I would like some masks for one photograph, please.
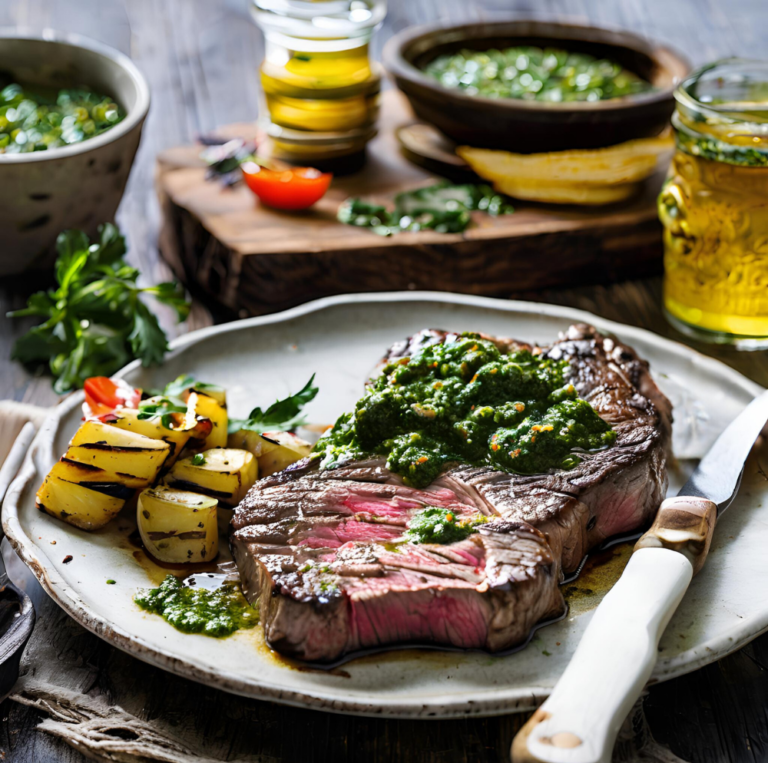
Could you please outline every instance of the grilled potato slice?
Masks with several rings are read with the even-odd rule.
[[[91,531],[101,528],[119,513],[127,500],[124,494],[113,495],[96,488],[97,483],[74,482],[64,478],[70,474],[70,470],[61,466],[61,461],[53,467],[36,494],[36,507],[52,516],[84,530]]]
[[[195,456],[182,459],[175,464],[167,478],[168,484],[173,487],[198,492],[216,498],[224,504],[233,506],[240,502],[258,477],[258,462],[250,452],[240,449],[219,448],[209,450]]]
[[[254,431],[242,429],[228,436],[227,444],[229,448],[243,449],[249,451],[257,459],[279,447],[280,443],[275,440]]]
[[[137,522],[141,538],[146,550],[157,560],[166,563],[191,563],[210,562],[218,555],[217,499],[195,493],[161,486],[144,490],[139,496],[137,507]]]
[[[200,442],[199,449],[206,450],[213,448],[225,448],[227,444],[228,417],[226,403],[222,404],[217,398],[198,391],[191,391],[186,397],[186,402],[198,420],[197,432],[193,432],[192,438]],[[210,428],[202,423],[210,421]],[[202,426],[205,431],[200,431]]]
[[[259,471],[262,477],[281,471],[290,465],[304,458],[310,454],[312,448],[311,444],[290,433],[284,432],[272,432],[262,434],[262,439],[267,441],[272,447],[258,457]]]
[[[142,488],[152,484],[171,453],[171,447],[169,443],[95,421],[86,421],[81,426],[71,441],[64,458],[82,464],[98,468],[117,475],[126,476],[144,481],[134,486]]]
[[[191,428],[183,425],[178,428],[170,429],[163,426],[160,417],[142,420],[138,418],[139,410],[123,408],[116,411],[116,420],[109,422],[109,425],[167,443],[170,447],[170,452],[165,462],[166,467],[171,465],[178,457],[190,438]]]

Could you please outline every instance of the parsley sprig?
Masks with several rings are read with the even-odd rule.
[[[313,386],[315,376],[314,374],[300,391],[295,394],[275,402],[264,411],[259,407],[254,408],[247,419],[229,419],[228,432],[231,434],[243,429],[254,431],[259,433],[271,431],[290,431],[303,424],[306,418],[302,411],[304,406],[316,397],[319,388]]]
[[[188,316],[190,305],[184,298],[183,290],[175,283],[169,282],[143,288],[136,285],[140,272],[125,262],[125,239],[113,224],[100,225],[98,240],[92,244],[82,231],[72,230],[61,233],[57,241],[58,258],[54,269],[58,288],[35,293],[29,298],[27,307],[8,314],[13,317],[36,316],[44,318],[44,322],[30,330],[15,342],[11,358],[28,365],[47,365],[54,377],[54,389],[59,395],[82,386],[86,378],[93,376],[110,376],[132,359],[139,358],[146,367],[161,362],[168,348],[168,341],[156,317],[139,296],[145,293],[174,308],[180,322]]]
[[[185,414],[187,411],[187,405],[180,400],[174,398],[164,397],[154,397],[140,402],[137,417],[140,421],[160,417],[162,426],[168,429],[175,429],[175,419],[174,414]]]

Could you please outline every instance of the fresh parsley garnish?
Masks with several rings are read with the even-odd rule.
[[[228,432],[231,434],[243,429],[259,432],[272,431],[289,431],[304,423],[307,418],[301,413],[304,406],[316,397],[319,389],[313,385],[315,374],[298,393],[277,401],[264,411],[259,407],[254,408],[247,419],[229,419]]]
[[[204,392],[208,390],[213,391],[221,391],[221,386],[199,381],[189,374],[184,374],[166,385],[163,392],[165,396],[173,398],[180,398],[187,390],[192,389]]]
[[[100,225],[98,240],[92,244],[82,231],[72,230],[61,233],[57,240],[58,257],[54,268],[58,288],[35,293],[29,298],[27,307],[8,314],[13,317],[38,316],[45,320],[15,342],[11,357],[27,365],[47,365],[54,377],[54,389],[59,395],[82,386],[86,378],[94,376],[110,376],[132,359],[139,358],[145,366],[161,363],[168,348],[167,338],[154,314],[139,296],[145,293],[174,308],[180,322],[187,317],[190,307],[177,283],[168,282],[149,287],[137,287],[139,271],[125,262],[125,240],[115,225],[109,224]]]
[[[187,406],[180,400],[167,397],[155,397],[140,402],[137,417],[140,420],[145,420],[160,417],[162,426],[168,429],[173,429],[175,425],[175,418],[174,414],[186,414],[187,410]]]
[[[191,463],[196,466],[202,466],[206,464],[206,460],[203,453],[199,453],[192,456]]]

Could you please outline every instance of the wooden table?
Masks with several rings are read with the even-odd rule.
[[[132,260],[149,280],[168,276],[157,254],[158,212],[152,185],[155,154],[223,124],[254,119],[258,109],[257,69],[264,47],[250,20],[244,0],[6,0],[0,4],[0,26],[50,27],[95,37],[130,54],[149,79],[154,100],[138,158],[118,218],[129,239]],[[223,718],[237,718],[237,734],[218,741],[222,756],[251,754],[271,763],[321,761],[489,762],[506,760],[511,740],[523,719],[516,716],[460,721],[389,721],[330,715],[233,697],[150,668],[86,632],[48,600],[40,608],[37,628],[50,634],[45,668],[54,670],[57,661],[76,660],[83,670],[82,691],[104,694],[136,715],[178,723],[187,711],[209,708],[206,732],[215,738]],[[501,0],[390,0],[389,16],[373,47],[376,56],[390,33],[417,23],[483,19],[514,9],[625,27],[678,46],[697,64],[728,55],[764,57],[768,37],[768,4],[763,0],[734,0],[727,4],[695,0],[617,0],[592,4],[579,0],[544,0],[538,3]],[[768,761],[768,634],[733,655],[695,673],[652,688],[645,706],[653,734],[688,762]],[[608,318],[651,329],[663,335],[686,341],[667,326],[659,311],[660,282],[653,280],[513,296],[579,307]],[[43,715],[7,701],[0,709],[0,758],[21,763],[78,762],[86,759],[63,742],[34,730]],[[56,403],[47,378],[31,378],[18,365],[0,361],[0,396],[45,405]],[[768,387],[768,353],[745,354],[696,346]],[[41,285],[24,278],[0,282],[0,313],[22,305],[26,294]],[[0,357],[7,358],[13,341],[30,323],[0,319]],[[211,322],[206,308],[197,304],[187,329]],[[755,581],[755,595],[765,595],[765,581]]]

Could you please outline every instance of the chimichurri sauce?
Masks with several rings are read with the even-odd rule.
[[[501,50],[495,49],[484,51],[462,50],[457,53],[440,56],[426,66],[425,73],[439,81],[444,87],[460,89],[468,94],[491,98],[511,98],[554,102],[606,100],[652,90],[651,84],[624,68],[617,62],[605,59],[598,59],[586,53],[570,52],[560,49],[519,46]]]
[[[463,540],[476,531],[478,525],[488,521],[487,517],[479,514],[470,518],[460,519],[450,510],[438,507],[428,507],[415,513],[403,538],[411,543],[448,544]]]
[[[258,611],[249,605],[236,583],[227,583],[215,590],[199,589],[184,586],[182,580],[172,575],[168,575],[159,587],[140,591],[134,598],[135,603],[144,610],[160,615],[178,630],[189,633],[196,633],[219,638],[229,636],[237,630],[253,628],[259,621]]]
[[[51,149],[77,143],[105,132],[123,119],[126,114],[112,99],[83,88],[58,90],[42,88],[28,88],[14,82],[3,87],[0,83],[0,153],[24,153]]]
[[[523,349],[504,356],[493,343],[468,333],[453,342],[426,346],[409,358],[402,358],[386,366],[356,405],[354,412],[343,414],[332,428],[314,447],[325,469],[368,454],[386,455],[388,468],[402,476],[406,484],[421,488],[431,483],[447,463],[454,461],[489,466],[508,472],[530,474],[572,468],[581,460],[574,449],[593,450],[614,444],[617,435],[586,401],[579,398],[573,385],[565,382],[568,361],[543,358]]]

